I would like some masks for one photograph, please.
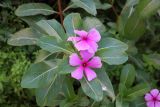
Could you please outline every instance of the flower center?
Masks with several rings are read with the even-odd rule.
[[[155,97],[153,97],[153,101],[157,101],[157,98]]]
[[[85,40],[89,39],[86,37],[81,38],[84,40]]]
[[[84,67],[88,66],[87,65],[87,63],[85,62],[81,65]]]

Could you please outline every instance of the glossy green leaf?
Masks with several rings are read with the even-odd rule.
[[[23,4],[19,6],[15,12],[15,14],[18,16],[22,16],[20,17],[25,16],[29,16],[41,14],[44,15],[49,15],[55,13],[55,12],[49,5],[41,3],[26,3],[28,4]]]
[[[129,99],[127,100],[131,99],[132,100],[140,96],[142,96],[150,90],[150,86],[149,88],[148,84],[142,83],[137,85],[132,88],[128,89],[126,93],[127,95],[126,99]]]
[[[89,13],[93,15],[96,15],[97,13],[95,4],[93,0],[72,0],[72,1],[74,4],[75,5],[79,7],[84,9],[85,10]]]
[[[122,97],[121,99],[120,95],[118,98],[117,96],[116,103],[116,107],[129,107],[129,103],[124,101]]]
[[[51,20],[42,20],[38,22],[37,23],[37,24],[44,32],[50,36],[56,37],[55,38],[59,41],[66,40],[67,37],[65,33],[63,28],[60,23],[53,19]]]
[[[152,0],[146,5],[148,6],[144,6],[146,7],[142,10],[141,14],[143,18],[148,17],[156,13],[156,10],[157,12],[159,8],[160,10],[160,0]]]
[[[99,46],[99,50],[102,50],[100,49],[105,50],[106,50],[114,52],[125,52],[128,48],[127,44],[126,44],[123,42],[122,42],[119,40],[113,38],[107,37],[108,38],[104,38],[100,41]]]
[[[130,87],[132,86],[135,79],[136,73],[134,66],[130,64],[128,64],[124,66],[121,73],[120,79],[120,83],[125,84],[125,86],[129,88]]]
[[[53,75],[55,76],[53,77],[51,82],[47,87],[41,88],[37,88],[36,91],[36,100],[39,106],[55,106],[61,103],[64,98],[63,99],[63,95],[62,98],[60,94],[62,90],[62,83],[64,82],[63,78],[57,75]]]
[[[22,78],[21,86],[24,88],[38,88],[43,87],[49,84],[50,84],[50,81],[51,83],[53,77],[54,77],[55,72],[57,71],[57,67],[56,62],[52,62],[52,65],[48,65],[48,63],[46,62],[39,62],[41,63],[34,64],[33,63],[27,71]]]
[[[81,28],[82,24],[82,20],[80,14],[78,13],[72,13],[68,15],[65,17],[63,24],[64,22],[64,25],[66,32],[68,36],[76,36],[74,32],[75,29],[77,29]]]
[[[84,20],[83,25],[85,30],[87,30],[87,31],[91,29],[92,28],[96,28],[99,32],[103,32],[102,33],[106,31],[106,29],[104,25],[98,18],[94,17],[86,17]]]
[[[69,58],[67,57],[63,59],[62,59],[58,65],[59,67],[59,73],[62,74],[69,74],[75,70],[77,68],[75,67],[70,66],[69,62]]]
[[[38,55],[36,57],[35,63],[42,62],[43,61],[53,54],[54,53],[47,52],[49,51],[40,50],[38,53]]]
[[[61,85],[63,85],[62,88],[64,95],[65,96],[67,100],[71,100],[75,99],[76,95],[74,91],[73,84],[73,83],[70,78],[68,78],[64,77],[64,81],[66,81]]]
[[[95,79],[91,81],[89,81],[85,78],[84,78],[79,82],[81,82],[81,86],[85,94],[90,97],[96,101],[101,101],[103,98],[103,93],[101,84],[99,80],[97,79]]]
[[[99,9],[106,10],[112,7],[113,6],[107,3],[101,3],[100,0],[94,0],[96,7],[96,9]]]
[[[8,40],[8,44],[15,46],[19,46],[30,45],[34,45],[38,42],[37,41],[42,35],[38,33],[34,30],[30,28],[27,28],[23,29],[19,31],[14,34],[11,34],[11,36]]]
[[[41,37],[38,41],[37,45],[41,47],[42,49],[48,51],[52,53],[60,52],[64,52],[69,54],[73,53],[71,51],[66,48],[63,42],[61,43],[57,43],[56,39],[53,38],[55,37],[50,36],[46,37],[48,36],[43,36],[45,37]]]
[[[101,70],[97,70],[97,75],[100,82],[102,86],[102,89],[106,95],[110,97],[112,100],[113,102],[115,100],[115,96],[113,87],[111,82],[107,74],[108,73],[106,73],[104,68],[101,68]]]
[[[127,61],[128,59],[128,57],[126,53],[125,52],[128,48],[128,46],[124,43],[118,40],[111,38],[103,38],[99,44],[99,49],[97,53],[96,54],[101,57],[102,61],[103,61],[109,64],[110,65],[116,65],[121,64]]]

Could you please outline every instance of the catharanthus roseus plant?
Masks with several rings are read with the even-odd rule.
[[[30,88],[35,90],[35,95],[38,106],[81,107],[100,107],[104,106],[113,107],[137,107],[139,102],[145,104],[143,97],[145,93],[149,91],[151,87],[143,77],[143,62],[138,60],[139,55],[136,55],[138,51],[135,45],[140,37],[145,33],[145,23],[147,16],[150,16],[152,12],[146,10],[157,1],[141,0],[134,0],[133,4],[128,0],[119,17],[117,23],[110,22],[106,24],[103,23],[107,18],[88,17],[87,14],[80,15],[80,13],[67,13],[66,11],[71,8],[83,8],[80,12],[84,10],[92,15],[96,16],[97,10],[106,8],[107,4],[103,4],[98,0],[71,0],[69,6],[62,11],[60,7],[58,12],[54,10],[48,5],[41,3],[30,3],[19,6],[15,13],[18,16],[30,26],[11,35],[10,39],[8,40],[8,44],[16,46],[35,45],[39,47],[39,51],[34,62],[23,75],[21,85],[24,88]],[[55,18],[45,17],[53,14],[57,14],[61,20],[56,20]],[[157,10],[158,6],[157,5],[150,10],[154,11]],[[150,105],[150,103],[147,97],[147,104]],[[154,97],[154,102],[158,100]],[[112,76],[109,78],[108,73]],[[58,0],[58,4],[62,3]],[[114,7],[109,5],[110,7]],[[129,40],[133,39],[133,41]]]

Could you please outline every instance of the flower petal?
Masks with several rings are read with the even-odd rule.
[[[89,40],[87,42],[90,47],[88,50],[90,53],[95,53],[97,51],[98,47],[97,43],[93,41]]]
[[[74,30],[75,31],[73,32],[81,37],[87,36],[88,32],[87,32],[83,30]]]
[[[101,36],[99,32],[94,28],[93,28],[89,31],[88,36],[88,38],[96,42],[99,42],[101,38]]]
[[[90,53],[87,51],[80,51],[80,54],[83,60],[83,61],[87,61],[94,56],[94,53]]]
[[[79,80],[83,78],[83,67],[79,66],[81,67],[79,67],[74,71],[71,73],[71,76],[76,79]]]
[[[160,92],[157,97],[157,98],[160,102]]]
[[[78,51],[83,50],[88,50],[90,46],[88,45],[86,41],[81,41],[77,43],[76,42],[75,47],[76,47]]]
[[[150,92],[153,97],[157,97],[159,93],[159,90],[158,89],[154,89],[150,91]]]
[[[76,53],[74,53],[70,55],[69,60],[69,64],[73,66],[76,66],[81,64],[81,61],[79,57]]]
[[[151,101],[147,102],[147,107],[156,107],[154,105],[154,101]]]
[[[66,40],[68,41],[77,42],[81,40],[81,38],[79,37],[70,37]]]
[[[101,60],[100,57],[94,57],[88,62],[88,66],[92,68],[101,68],[102,66]]]
[[[149,93],[147,93],[144,98],[145,98],[145,101],[151,101],[153,98],[151,94]]]
[[[87,67],[85,69],[85,74],[87,78],[88,81],[90,81],[96,78],[97,76],[95,72],[91,69]]]
[[[155,107],[160,107],[160,102],[158,101],[155,102]]]

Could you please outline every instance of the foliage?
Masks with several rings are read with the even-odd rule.
[[[160,0],[138,0],[114,1],[108,2],[108,0],[101,1],[99,0],[73,0],[63,3],[58,0],[57,2],[58,12],[56,6],[49,5],[42,3],[28,3],[20,5],[15,11],[15,14],[25,22],[29,26],[25,27],[20,26],[21,30],[13,34],[10,34],[10,38],[7,41],[9,45],[18,46],[35,45],[41,48],[38,52],[34,63],[32,63],[22,77],[21,86],[24,88],[30,88],[35,90],[35,95],[37,103],[40,106],[81,107],[135,107],[146,107],[145,103],[143,99],[144,94],[152,88],[159,88],[159,77],[160,73],[157,71],[160,69],[159,56],[159,46],[160,34],[159,30],[160,26],[158,10],[160,7]],[[103,67],[96,71],[98,77],[90,82],[85,78],[79,81],[72,79],[69,74],[74,70],[68,63],[68,58],[71,53],[75,53],[77,52],[71,43],[67,42],[67,38],[71,36],[75,36],[74,29],[82,29],[87,31],[94,27],[99,31],[102,37],[96,55],[102,59],[103,63]],[[22,69],[20,64],[24,65],[23,70],[26,69],[30,62],[23,60],[16,60],[17,64],[13,66],[13,71],[18,71],[17,68]],[[62,11],[60,5],[66,8]],[[26,60],[26,57],[21,58]],[[59,16],[60,20],[56,17]]]

